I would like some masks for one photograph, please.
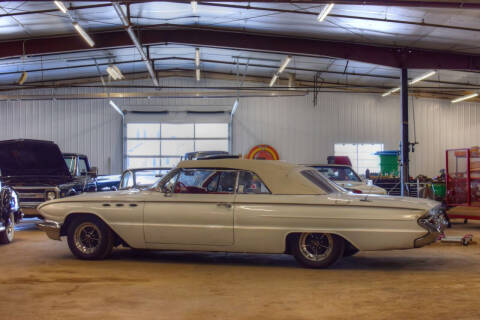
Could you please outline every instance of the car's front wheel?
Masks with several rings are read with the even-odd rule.
[[[15,230],[15,220],[14,213],[12,212],[9,219],[9,224],[6,226],[4,231],[0,232],[0,244],[8,244],[12,242],[14,238]]]
[[[325,268],[336,262],[339,258],[343,256],[345,245],[343,238],[334,234],[322,233],[302,233],[292,239],[291,247],[291,251],[298,262],[306,267],[313,268]]]
[[[85,217],[80,217],[74,220],[70,225],[67,232],[68,244],[70,249],[75,256],[80,259],[91,260],[98,260],[107,258],[111,254],[113,247],[113,234],[109,227],[104,222],[97,218],[89,216]]]

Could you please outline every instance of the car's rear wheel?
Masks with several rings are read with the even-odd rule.
[[[305,267],[314,268],[325,268],[335,263],[343,255],[345,244],[343,238],[333,234],[323,233],[302,233],[292,239],[291,250],[297,261]]]
[[[109,227],[102,221],[97,218],[88,216],[86,217],[80,217],[71,222],[67,232],[68,244],[70,249],[75,256],[80,259],[91,260],[99,260],[107,258],[111,254],[113,247],[113,234]]]
[[[15,221],[14,212],[10,213],[9,223],[6,227],[4,231],[0,232],[0,244],[8,244],[12,242],[14,238],[15,230]]]

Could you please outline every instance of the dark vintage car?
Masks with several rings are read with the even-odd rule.
[[[18,198],[16,192],[12,188],[5,186],[2,187],[0,183],[0,244],[7,244],[13,241],[14,237],[15,229],[15,224],[19,222],[22,218],[22,214],[19,207],[18,202]]]
[[[67,166],[68,161],[61,152],[58,146],[50,141],[23,139],[21,140],[14,140],[0,141],[0,181],[17,191],[20,208],[26,216],[39,216],[36,206],[45,201],[79,194],[83,192],[96,191],[96,168],[90,168],[86,156],[71,154],[64,154],[71,157],[71,166]]]

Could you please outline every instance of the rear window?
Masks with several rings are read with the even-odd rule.
[[[339,189],[335,188],[335,186],[329,181],[319,173],[315,170],[304,170],[300,173],[307,179],[318,187],[319,187],[327,193],[327,194],[340,191]]]

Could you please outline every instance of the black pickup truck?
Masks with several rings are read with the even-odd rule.
[[[21,211],[27,216],[39,216],[36,206],[45,201],[79,194],[85,192],[97,192],[96,178],[98,169],[89,165],[87,157],[83,155],[73,154],[62,154],[59,148],[54,142],[39,140],[21,139],[23,140],[12,140],[0,141],[0,182],[13,188],[17,192]]]

